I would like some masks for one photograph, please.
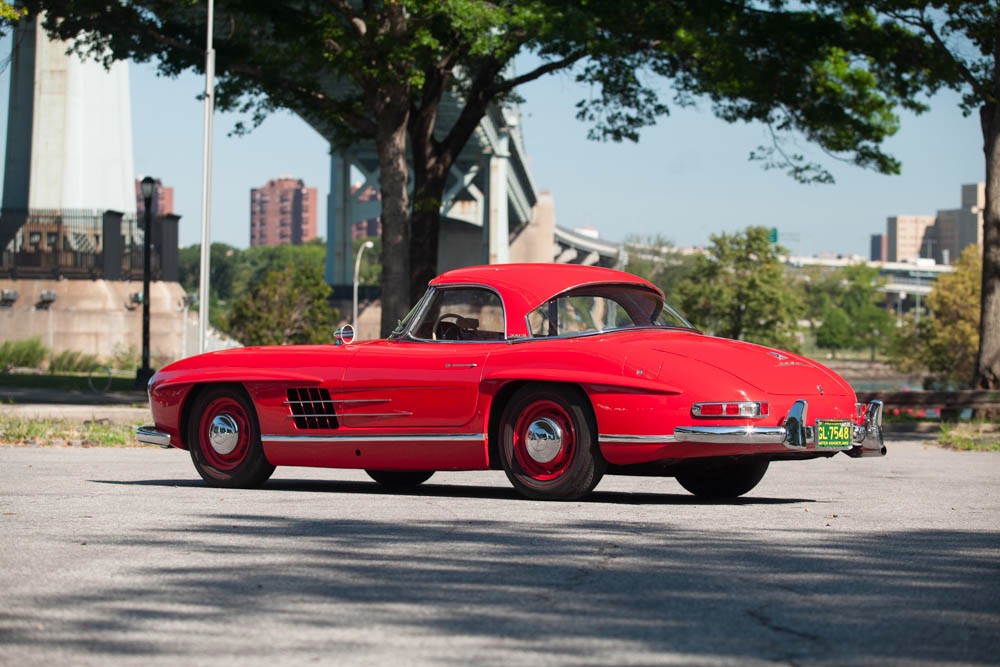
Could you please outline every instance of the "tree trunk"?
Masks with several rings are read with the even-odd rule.
[[[384,113],[379,115],[376,137],[376,145],[379,158],[381,189],[382,252],[383,258],[381,293],[381,337],[388,336],[408,311],[410,305],[409,238],[409,196],[407,188],[409,173],[406,156],[407,123],[408,111],[401,110],[394,113]],[[403,107],[408,108],[408,102],[405,94]]]
[[[980,115],[984,140],[986,171],[982,275],[980,335],[980,342],[974,386],[980,389],[1000,389],[1000,104],[993,102],[984,105],[980,110]],[[994,88],[1000,92],[1000,72],[994,74]],[[994,67],[1000,70],[1000,61]]]
[[[429,281],[437,275],[437,266],[440,225],[440,210],[446,182],[447,168],[442,168],[442,160],[435,154],[432,132],[437,104],[432,108],[411,112],[412,125],[410,133],[414,180],[409,257],[410,277],[410,300],[414,303],[420,298],[426,289]],[[420,113],[420,117],[414,119],[412,115]]]
[[[426,290],[429,281],[437,275],[437,264],[439,245],[440,221],[440,206],[444,191],[444,180],[439,182],[425,182],[419,186],[415,181],[414,196],[414,210],[411,218],[410,261],[410,299],[414,304]]]

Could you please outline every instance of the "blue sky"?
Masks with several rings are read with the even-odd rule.
[[[553,193],[558,224],[568,227],[596,226],[603,238],[622,241],[628,236],[661,236],[679,246],[706,245],[711,234],[757,225],[779,228],[779,240],[796,254],[838,253],[867,255],[870,234],[884,232],[886,217],[898,214],[932,214],[938,209],[958,208],[961,184],[983,181],[982,139],[976,117],[962,117],[956,95],[944,92],[931,100],[932,111],[921,116],[903,115],[901,130],[886,146],[903,162],[902,176],[883,176],[823,158],[837,179],[836,185],[800,185],[779,171],[766,171],[747,159],[749,152],[766,141],[764,128],[753,125],[729,125],[713,117],[708,109],[676,109],[655,127],[645,130],[638,144],[597,143],[586,140],[587,126],[574,119],[573,103],[588,93],[565,75],[554,75],[523,87],[522,123],[531,174],[538,189]],[[324,237],[329,176],[328,145],[309,126],[290,113],[272,115],[248,137],[228,137],[238,117],[217,113],[213,154],[212,239],[240,247],[249,245],[249,190],[283,174],[299,177],[320,190],[320,232]],[[180,242],[186,246],[200,241],[203,105],[197,98],[205,80],[193,74],[170,80],[157,76],[152,65],[131,65],[133,136],[137,175],[152,175],[175,188],[175,210],[181,217]],[[0,149],[5,145],[10,71],[0,73]],[[0,59],[10,53],[10,37],[0,40]]]

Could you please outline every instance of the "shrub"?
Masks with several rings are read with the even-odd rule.
[[[49,369],[50,374],[67,373],[84,373],[93,371],[103,367],[103,365],[95,355],[83,353],[79,351],[71,350],[66,350],[50,358]]]
[[[0,344],[0,369],[7,369],[13,367],[38,368],[47,355],[47,350],[42,344],[40,338],[34,338],[16,341],[6,341]]]

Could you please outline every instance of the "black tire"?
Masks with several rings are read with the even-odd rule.
[[[761,481],[769,466],[769,460],[750,459],[736,462],[729,461],[709,462],[693,464],[675,476],[680,485],[694,495],[705,498],[735,498],[743,495],[750,491]]]
[[[253,404],[241,388],[233,386],[213,386],[203,390],[194,398],[187,427],[187,440],[192,460],[201,477],[211,486],[227,488],[254,488],[260,486],[271,476],[275,467],[269,463],[264,455],[260,437],[260,428]]]
[[[428,480],[434,473],[434,471],[399,471],[377,470],[364,470],[373,480],[386,487],[392,489],[407,489],[415,487]]]
[[[516,392],[504,410],[501,418],[499,452],[503,468],[515,489],[525,497],[542,500],[574,500],[587,495],[601,480],[607,465],[598,449],[596,421],[588,401],[576,388],[553,384],[522,387]]]

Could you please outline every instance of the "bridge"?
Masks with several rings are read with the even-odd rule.
[[[515,261],[576,263],[617,267],[624,257],[620,245],[555,226],[551,196],[538,191],[528,169],[518,108],[492,105],[452,167],[441,206],[441,228],[437,263],[440,271],[473,264],[505,263]],[[330,192],[328,199],[326,280],[333,285],[347,285],[353,282],[353,228],[356,223],[377,218],[380,212],[378,158],[374,142],[364,142],[332,153]],[[454,121],[459,111],[457,100],[449,97],[443,106],[440,123],[446,125]],[[314,126],[322,135],[322,127]]]

